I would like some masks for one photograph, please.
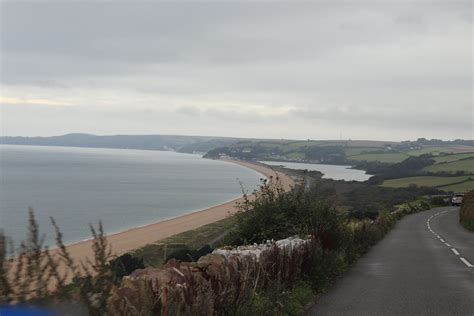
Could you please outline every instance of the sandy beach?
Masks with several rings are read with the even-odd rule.
[[[191,230],[216,221],[223,219],[230,214],[236,211],[236,203],[244,201],[242,197],[229,202],[219,205],[170,219],[147,225],[130,229],[125,231],[108,235],[107,238],[115,255],[119,255],[171,236],[186,231]],[[254,170],[268,178],[276,179],[278,177],[286,191],[294,185],[294,181],[287,175],[260,164],[234,160],[225,160],[231,163],[235,163]],[[68,245],[67,248],[74,260],[85,260],[86,257],[92,258],[91,241],[88,240]]]

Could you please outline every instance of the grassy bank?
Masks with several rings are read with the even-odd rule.
[[[161,267],[169,259],[176,256],[185,257],[192,254],[192,252],[203,248],[208,245],[212,247],[219,243],[219,241],[235,226],[235,218],[229,217],[222,220],[200,227],[196,229],[184,232],[145,246],[134,251],[131,254],[136,257],[143,259],[145,265],[152,267]]]
[[[460,211],[460,222],[465,228],[469,230],[474,231],[474,190],[466,194],[463,198],[463,202]]]

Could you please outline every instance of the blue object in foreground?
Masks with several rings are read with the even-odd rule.
[[[14,306],[11,307],[7,306],[0,306],[0,316],[58,316],[56,313],[38,308],[34,307],[20,306],[22,307]]]

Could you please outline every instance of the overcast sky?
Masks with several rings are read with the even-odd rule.
[[[472,1],[324,1],[300,2],[202,1],[188,2],[128,1],[1,1],[1,110],[3,135],[45,136],[77,132],[100,134],[167,134],[312,139],[363,139],[396,140],[415,139],[419,137],[449,139],[473,139]]]

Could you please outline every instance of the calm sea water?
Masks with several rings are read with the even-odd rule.
[[[42,232],[47,233],[47,243],[52,245],[54,236],[48,217],[53,216],[61,228],[66,242],[79,241],[90,237],[88,225],[102,219],[106,232],[116,232],[224,203],[241,195],[240,181],[249,192],[256,188],[262,176],[255,171],[227,162],[204,159],[197,155],[183,154],[170,152],[112,149],[102,149],[0,145],[0,227],[17,242],[26,236],[28,206],[33,207]]]
[[[338,180],[353,181],[365,181],[369,179],[372,175],[366,174],[364,170],[351,169],[350,170],[351,166],[343,165],[332,165],[320,164],[300,163],[288,162],[266,161],[261,161],[262,163],[274,166],[283,166],[290,169],[300,170],[319,171],[323,173],[323,178]]]

